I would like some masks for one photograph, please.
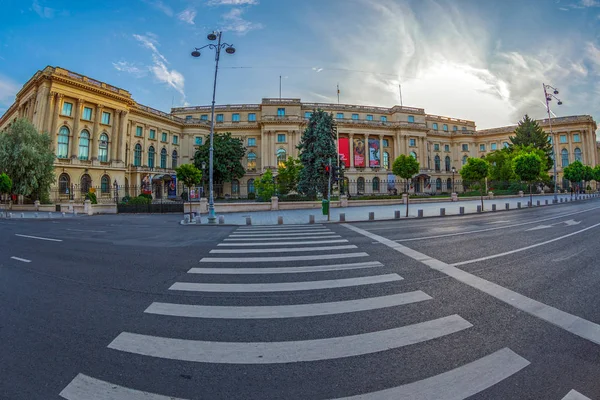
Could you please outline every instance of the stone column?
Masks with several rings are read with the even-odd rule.
[[[267,137],[267,133],[263,128],[261,138],[261,146],[260,153],[261,151],[260,169],[263,170],[266,164],[266,153]]]
[[[33,96],[28,100],[28,114],[27,118],[33,123],[34,111],[36,103],[37,93],[36,91]]]
[[[124,152],[125,148],[125,140],[126,134],[127,120],[126,120],[128,112],[123,110],[120,117],[119,122],[118,148],[117,156],[117,160],[124,162],[125,158]]]
[[[365,151],[364,162],[365,168],[370,168],[370,152],[368,140],[369,138],[369,134],[367,133],[364,134],[365,147]]]
[[[57,94],[56,98],[54,102],[54,111],[52,117],[52,121],[51,130],[53,137],[56,137],[57,132],[57,128],[59,117],[60,105],[64,96],[63,94]]]
[[[78,154],[78,142],[77,138],[79,137],[80,115],[80,111],[83,103],[83,99],[77,99],[75,109],[74,115],[73,130],[72,139],[70,144],[71,158],[77,158]],[[91,134],[89,146],[93,146],[93,140],[92,142],[93,134]]]
[[[112,124],[111,134],[109,142],[110,157],[109,161],[112,162],[117,159],[118,144],[118,140],[120,133],[120,129],[121,111],[115,109],[114,116]]]
[[[354,158],[354,143],[353,145],[354,134],[350,133],[352,134],[349,134],[349,145],[350,167],[353,171],[355,169]]]
[[[46,107],[43,120],[42,119],[43,126],[42,130],[48,132],[51,136],[53,140],[57,132],[52,131],[54,115],[52,112],[55,102],[56,92],[52,91],[48,93]]]
[[[383,164],[383,151],[384,153],[383,146],[383,139],[384,135],[381,134],[379,137],[379,145],[380,143],[379,149],[380,167],[385,170],[385,168]]]
[[[575,161],[574,148],[573,150],[572,139],[572,135],[571,131],[568,131],[567,133],[567,137],[569,153],[569,164],[573,163]]]
[[[101,118],[102,113],[103,105],[97,105],[96,110],[96,114],[94,118],[93,133],[92,131],[91,137],[95,139],[91,141],[90,147],[92,145],[92,160],[97,160],[98,154],[97,138],[98,138],[100,133],[99,130],[99,126]]]
[[[421,169],[426,168],[427,156],[426,158],[425,139],[424,137],[419,137],[419,143],[420,141],[419,149],[419,153],[421,157],[420,163]]]

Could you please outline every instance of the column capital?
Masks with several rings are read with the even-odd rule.
[[[77,105],[80,105],[86,101],[83,99],[77,99]]]
[[[100,110],[104,108],[104,105],[100,104],[99,104],[96,106],[98,110]]]
[[[51,90],[48,94],[48,97],[51,98],[55,97],[57,93],[58,92],[52,91]]]
[[[64,98],[64,94],[61,93],[57,93],[57,97],[60,99]]]

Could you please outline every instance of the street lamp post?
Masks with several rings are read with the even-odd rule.
[[[221,43],[222,31],[216,31],[208,34],[207,39],[211,41],[217,40],[217,45],[212,44],[208,44],[192,51],[191,55],[196,58],[201,56],[200,50],[207,47],[216,51],[215,60],[215,68],[211,112],[210,143],[209,152],[209,191],[208,214],[208,224],[216,224],[216,218],[214,206],[213,185],[213,176],[214,126],[214,114],[216,89],[220,51],[224,48],[227,54],[235,54],[235,49],[232,45],[225,43]]]
[[[452,174],[452,192],[455,193],[456,193],[455,190],[455,186],[454,175],[456,172],[455,166],[454,168],[453,166],[451,170]]]
[[[551,118],[549,104],[552,98],[556,99],[558,105],[562,105],[562,101],[555,96],[559,94],[559,91],[555,88],[549,85],[543,84],[543,88],[544,92],[549,124],[550,130],[550,135],[552,140],[553,150],[553,164],[554,186],[554,203],[558,203],[557,194],[558,179],[557,174],[557,160],[556,144],[553,135]],[[552,93],[547,92],[550,89],[552,89]]]

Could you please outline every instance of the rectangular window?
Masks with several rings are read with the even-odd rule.
[[[304,113],[304,117],[307,119],[310,119],[312,115],[312,112],[308,112],[308,111]]]
[[[187,120],[190,120],[194,117],[192,115],[188,115],[184,118]]]
[[[462,144],[462,151],[469,151],[468,144]]]
[[[359,118],[359,114],[352,114],[352,120],[358,120]]]
[[[64,102],[63,105],[62,111],[62,115],[69,116],[73,115],[72,114],[72,109],[73,105],[72,103]]]
[[[566,135],[560,135],[560,143],[567,143],[567,139]]]
[[[256,146],[256,138],[248,138],[248,146],[251,147]]]
[[[463,126],[462,129],[463,132],[467,130],[467,128]]]
[[[216,118],[216,122],[223,122],[224,120],[224,115],[222,114],[217,114]]]
[[[238,122],[240,121],[240,117],[239,113],[235,113],[233,114],[232,115],[232,122]]]
[[[573,141],[576,142],[580,142],[580,135],[578,134],[573,134]]]
[[[458,127],[457,126],[453,126],[453,131],[458,131]]]
[[[448,132],[448,126],[449,125],[445,124],[443,126],[443,131]]]
[[[177,143],[178,145],[178,137],[177,135],[173,135],[173,139],[172,143],[176,145]]]
[[[414,123],[415,121],[414,116],[408,116],[408,122],[410,123]]]
[[[254,113],[249,113],[248,116],[248,121],[251,122],[255,122],[256,120],[256,114]]]
[[[416,145],[416,139],[411,138],[410,140],[409,138],[409,146],[411,147],[415,147]]]
[[[366,120],[371,121],[373,120],[373,115],[369,114],[366,116]]]
[[[83,114],[82,119],[86,120],[91,121],[92,117],[92,108],[86,107],[84,107],[83,112]]]
[[[337,119],[342,119],[344,118],[344,114],[342,113],[337,113],[336,116]]]
[[[286,142],[286,134],[278,134],[277,137],[277,141],[278,143],[282,143]]]
[[[380,119],[381,122],[387,122],[387,116],[381,116]]]
[[[485,151],[485,144],[480,144],[480,151]]]
[[[108,112],[102,112],[102,124],[108,125],[110,124],[110,120],[111,114]]]
[[[450,147],[447,143],[445,146],[444,144],[444,151],[446,152],[450,152]]]
[[[433,123],[433,129],[437,131],[438,129],[438,124],[437,123]]]
[[[196,136],[194,140],[194,144],[197,146],[201,146],[202,144],[202,137]]]
[[[156,130],[152,129],[150,129],[149,132],[149,138],[152,139],[156,139]]]
[[[497,145],[496,143],[492,143],[491,146],[491,150],[497,150]]]
[[[434,144],[434,151],[439,151],[440,147],[439,144]]]
[[[168,140],[168,134],[165,132],[163,132],[161,136],[161,141],[163,142],[167,142]]]
[[[383,139],[383,147],[389,147],[389,140],[387,139]]]
[[[136,136],[141,137],[143,134],[143,128],[139,126],[137,126],[136,129]]]
[[[286,116],[285,115],[285,108],[278,108],[277,112],[277,116],[280,117]]]
[[[205,121],[209,120],[208,119],[208,115],[207,114],[203,114],[202,116],[201,114],[200,120]]]

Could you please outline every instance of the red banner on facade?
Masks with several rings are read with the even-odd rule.
[[[354,156],[354,166],[358,168],[365,167],[365,157],[366,153],[365,142],[363,138],[353,138]]]
[[[369,167],[379,168],[381,164],[380,159],[380,143],[378,139],[370,139],[368,140],[369,150]]]
[[[350,154],[349,139],[347,138],[339,138],[338,143],[338,152],[340,159],[340,160],[344,162],[345,167],[350,167]]]

